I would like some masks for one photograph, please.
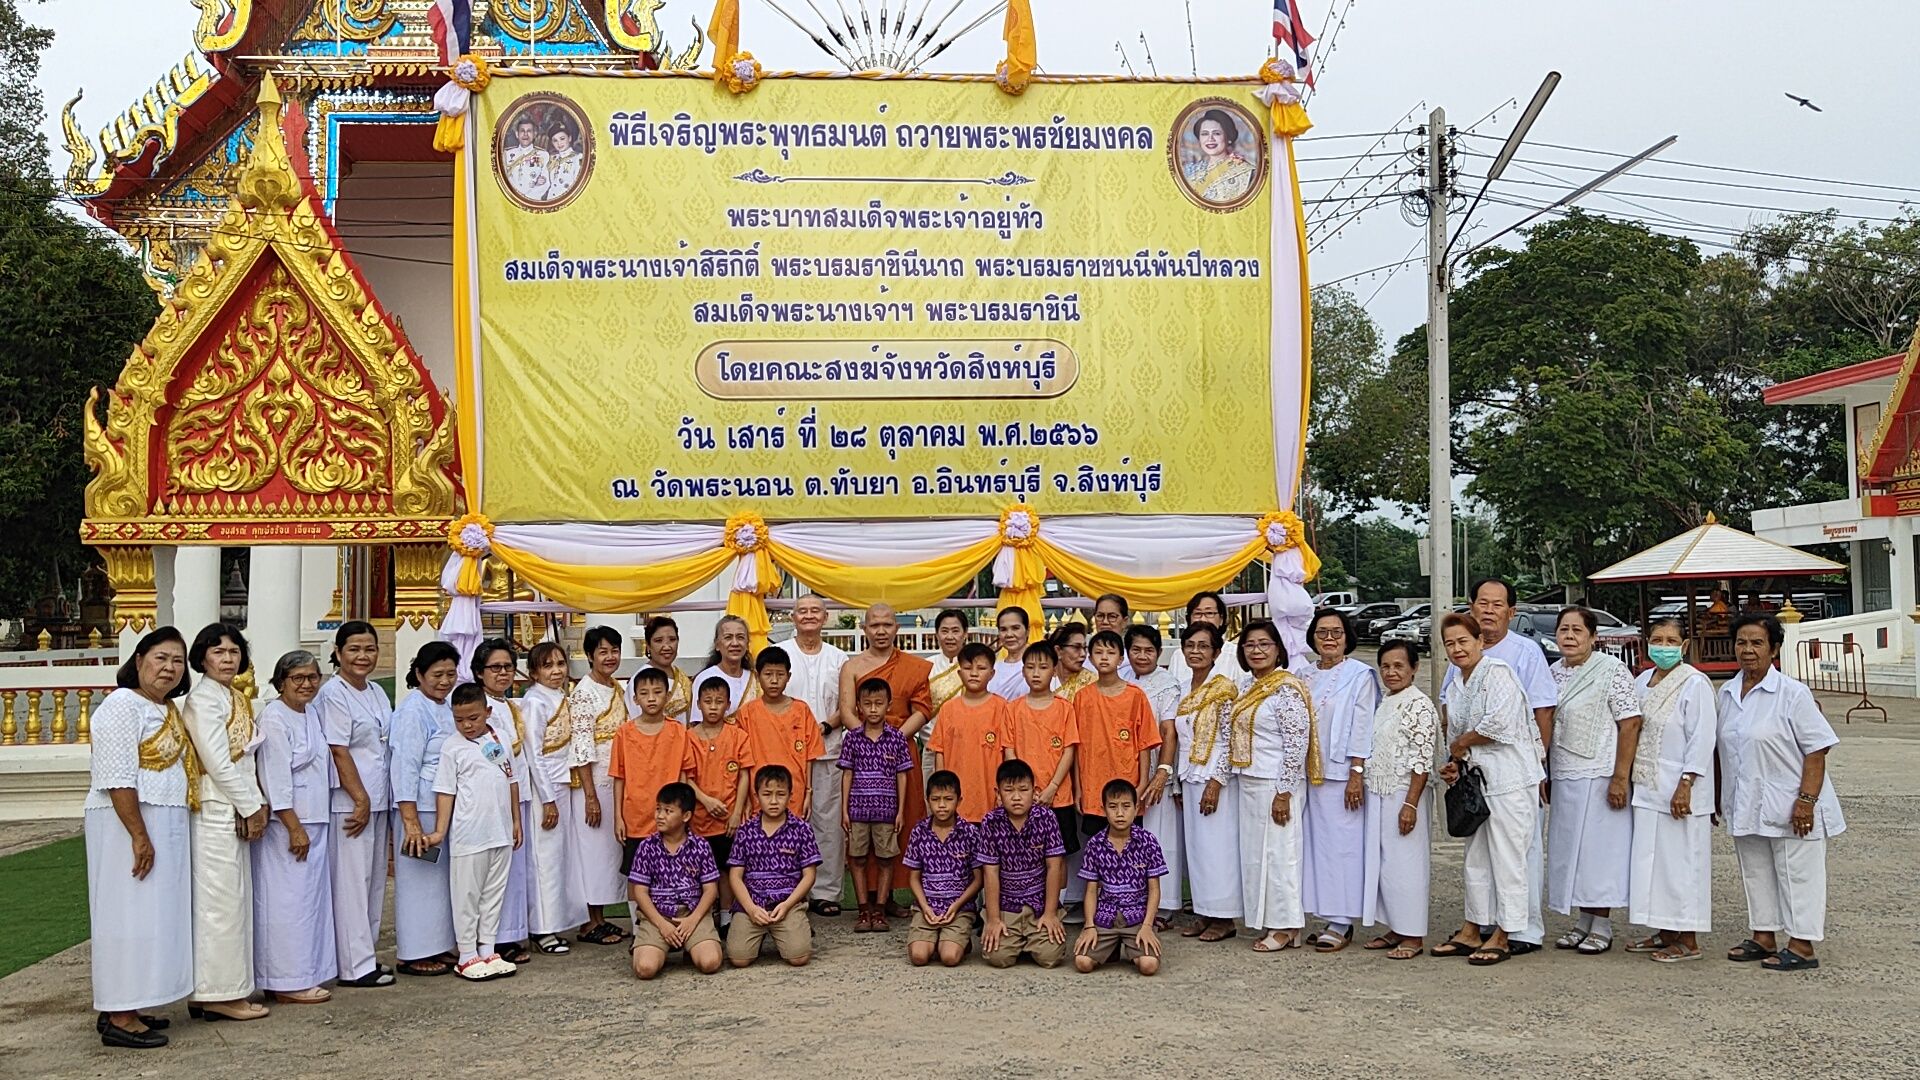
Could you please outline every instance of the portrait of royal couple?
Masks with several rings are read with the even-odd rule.
[[[524,201],[535,204],[556,203],[571,194],[583,176],[585,159],[579,136],[570,118],[556,111],[543,116],[528,108],[517,115],[510,126],[501,157],[501,168],[508,187]]]

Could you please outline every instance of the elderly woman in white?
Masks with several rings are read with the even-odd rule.
[[[427,840],[437,830],[437,795],[432,790],[446,738],[457,737],[448,698],[458,679],[459,650],[446,641],[429,641],[418,649],[403,679],[410,692],[394,712],[389,724],[390,784],[393,796],[395,948],[398,972],[412,976],[433,977],[448,974],[457,959],[448,861]]]
[[[1318,746],[1337,782],[1311,787],[1306,794],[1304,900],[1306,909],[1326,922],[1326,927],[1312,939],[1315,952],[1338,952],[1352,942],[1353,926],[1364,917],[1366,872],[1365,768],[1372,751],[1374,714],[1382,696],[1376,671],[1350,655],[1358,643],[1350,618],[1338,609],[1324,608],[1314,614],[1308,628],[1308,641],[1315,655],[1295,665],[1294,671],[1310,687]]]
[[[317,713],[330,748],[334,781],[330,849],[340,987],[358,988],[392,986],[396,978],[391,968],[379,963],[374,952],[383,920],[389,853],[388,823],[393,798],[389,773],[388,730],[393,705],[385,690],[371,679],[380,651],[376,628],[362,620],[348,620],[335,631],[332,654],[336,675],[323,685],[308,708]]]
[[[1575,606],[1560,611],[1555,635],[1564,657],[1549,668],[1559,697],[1549,758],[1550,798],[1547,880],[1547,904],[1562,915],[1580,912],[1576,926],[1556,941],[1556,947],[1590,955],[1608,952],[1612,946],[1611,910],[1628,904],[1633,821],[1630,776],[1642,724],[1640,695],[1624,663],[1596,648],[1597,619],[1589,609]]]
[[[1839,740],[1806,686],[1773,667],[1783,640],[1782,627],[1773,617],[1744,616],[1734,625],[1734,650],[1741,674],[1723,685],[1718,700],[1718,747],[1721,779],[1720,806],[1738,858],[1748,906],[1751,937],[1729,952],[1729,959],[1742,962],[1758,960],[1770,971],[1803,971],[1819,967],[1814,944],[1824,938],[1826,898],[1826,840],[1844,832],[1845,824],[1832,782],[1826,774],[1826,753]]]
[[[1309,688],[1286,668],[1286,652],[1278,626],[1268,620],[1257,620],[1244,628],[1238,651],[1248,680],[1233,708],[1230,755],[1248,764],[1234,766],[1240,784],[1240,818],[1241,888],[1244,920],[1259,936],[1252,949],[1268,954],[1301,946],[1305,923],[1303,903],[1303,803],[1308,787],[1323,782]]]
[[[245,637],[233,626],[215,622],[202,629],[188,650],[188,667],[199,675],[180,709],[201,768],[198,813],[193,816],[192,842],[195,990],[189,1014],[206,1019],[249,1020],[265,1017],[270,1010],[248,999],[255,989],[251,862],[247,846],[262,836],[267,816],[255,774],[254,754],[260,740],[249,698],[232,687],[233,679],[251,667]]]
[[[534,798],[538,795],[542,814],[553,803],[554,794],[545,782],[546,773],[536,773],[529,764],[537,749],[530,744],[520,703],[509,698],[518,668],[517,655],[511,642],[502,637],[482,641],[473,654],[470,671],[486,692],[489,709],[489,727],[507,751],[520,800],[519,807],[523,837],[532,835],[535,828]],[[497,950],[508,963],[521,964],[531,960],[528,926],[531,879],[530,846],[524,842],[511,850],[508,878],[497,928]]]
[[[1537,824],[1538,786],[1543,778],[1535,726],[1520,679],[1506,662],[1483,655],[1480,625],[1470,614],[1448,613],[1440,623],[1440,639],[1458,674],[1448,709],[1449,761],[1442,767],[1441,778],[1450,785],[1461,782],[1465,770],[1478,769],[1490,816],[1468,840],[1464,863],[1465,921],[1450,940],[1430,951],[1436,957],[1466,956],[1475,967],[1502,963],[1510,957],[1509,935],[1526,929],[1532,889],[1528,852]],[[1492,925],[1494,930],[1482,939],[1481,925]]]
[[[527,667],[531,680],[520,706],[531,758],[529,783],[544,791],[537,826],[526,834],[531,876],[529,899],[529,927],[543,953],[564,954],[571,951],[569,943],[559,935],[583,926],[587,912],[571,863],[574,855],[565,821],[571,798],[569,786],[572,772],[572,730],[565,706],[569,663],[565,646],[551,640],[534,645],[528,654]]]
[[[570,871],[574,877],[573,891],[586,904],[587,916],[576,937],[582,942],[611,945],[626,941],[628,936],[604,916],[604,907],[627,901],[626,875],[622,867],[622,847],[610,818],[621,810],[612,800],[612,780],[608,773],[613,739],[628,713],[626,691],[613,679],[623,657],[621,633],[608,626],[593,626],[585,634],[582,647],[589,662],[587,677],[578,681],[569,693],[564,708],[571,730],[573,773],[568,807],[563,813],[564,826],[570,830]]]
[[[198,779],[197,765],[184,722],[172,701],[188,692],[185,642],[170,625],[145,634],[116,676],[117,687],[93,714],[89,792],[84,803],[93,1000],[99,1013],[96,1026],[104,1046],[143,1049],[167,1046],[166,1019],[140,1012],[187,997],[194,989],[189,840],[189,796]]]
[[[1381,645],[1376,662],[1387,693],[1373,716],[1373,745],[1365,780],[1369,796],[1366,802],[1364,921],[1370,925],[1385,923],[1386,931],[1363,946],[1369,950],[1385,950],[1389,960],[1409,960],[1422,954],[1429,921],[1430,829],[1424,802],[1439,713],[1430,698],[1416,687],[1417,655],[1410,642],[1396,641]]]
[[[309,706],[322,681],[317,660],[310,651],[298,650],[283,655],[274,667],[271,682],[279,696],[262,710],[259,720],[262,740],[257,756],[258,777],[272,817],[261,840],[253,846],[255,941],[255,971],[260,986],[284,1004],[319,1004],[332,998],[322,984],[337,976],[329,854],[329,812],[328,747],[316,713]]]
[[[1181,636],[1183,658],[1190,673],[1184,694],[1175,707],[1176,753],[1174,760],[1183,793],[1179,805],[1195,922],[1180,933],[1206,943],[1235,937],[1235,921],[1242,913],[1239,837],[1239,786],[1233,768],[1251,765],[1250,757],[1233,757],[1233,704],[1240,690],[1231,679],[1215,670],[1222,637],[1219,627],[1205,622],[1187,626]]]
[[[1634,823],[1629,892],[1629,918],[1635,924],[1652,927],[1656,933],[1626,947],[1665,964],[1701,959],[1696,933],[1711,930],[1711,817],[1715,803],[1714,753],[1716,742],[1715,697],[1711,679],[1684,661],[1686,641],[1682,620],[1664,617],[1649,626],[1647,655],[1653,666],[1639,677],[1643,721],[1632,770]]]

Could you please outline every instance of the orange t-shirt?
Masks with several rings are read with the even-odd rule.
[[[697,800],[690,827],[694,835],[710,837],[725,833],[731,816],[751,796],[741,793],[740,782],[751,778],[754,763],[749,736],[735,722],[724,722],[713,742],[706,741],[698,731],[699,725],[689,729],[682,769],[688,781],[701,792],[724,803],[728,810],[728,816],[716,818]]]
[[[661,732],[651,735],[641,732],[632,718],[622,722],[615,734],[610,752],[608,776],[624,781],[624,797],[620,808],[627,835],[631,837],[650,835],[657,829],[654,813],[659,789],[680,780],[689,737],[687,727],[669,718],[664,720]]]
[[[1034,709],[1029,698],[1023,697],[1010,704],[1008,710],[1012,743],[1017,757],[1027,763],[1034,771],[1036,791],[1050,782],[1068,748],[1078,746],[1080,742],[1079,725],[1074,706],[1064,698],[1054,696],[1044,709]],[[1074,786],[1071,770],[1056,791],[1051,805],[1057,807],[1074,806]]]
[[[976,823],[998,805],[995,787],[995,773],[1012,743],[1005,699],[992,695],[981,705],[967,705],[963,694],[950,699],[940,709],[927,749],[942,755],[940,767],[955,772],[959,776],[961,791],[958,812],[960,817]]]
[[[1104,816],[1103,789],[1113,779],[1124,778],[1140,786],[1139,754],[1162,744],[1159,729],[1146,694],[1137,687],[1127,683],[1117,695],[1110,696],[1093,684],[1077,693],[1072,704],[1079,723],[1080,742],[1077,757],[1078,787],[1082,812]]]
[[[785,712],[776,712],[759,697],[742,703],[734,720],[749,738],[754,769],[777,763],[787,768],[793,777],[789,804],[790,812],[798,816],[805,803],[812,760],[824,754],[824,743],[818,720],[804,701],[788,696]]]

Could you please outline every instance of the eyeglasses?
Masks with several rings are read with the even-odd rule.
[[[482,670],[489,673],[503,673],[515,671],[515,665],[511,663],[505,663],[503,664],[489,664],[484,666]]]
[[[318,673],[306,673],[304,674],[290,674],[284,677],[284,682],[300,685],[308,685],[318,683],[321,677]]]
[[[1338,628],[1315,630],[1315,637],[1322,640],[1335,640],[1344,638],[1345,634],[1343,629]]]
[[[1063,643],[1059,649],[1082,652],[1086,651],[1088,646],[1084,643]]]

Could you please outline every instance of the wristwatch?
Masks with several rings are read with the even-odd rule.
[[[1357,776],[1364,776],[1364,763],[1354,762],[1350,767],[1351,774]]]
[[[1802,792],[1797,795],[1797,801],[1806,804],[1813,804],[1817,803],[1818,795],[1812,795]]]
[[[1173,775],[1175,770],[1170,764],[1162,763],[1157,766],[1156,772],[1164,773],[1169,776]]]

